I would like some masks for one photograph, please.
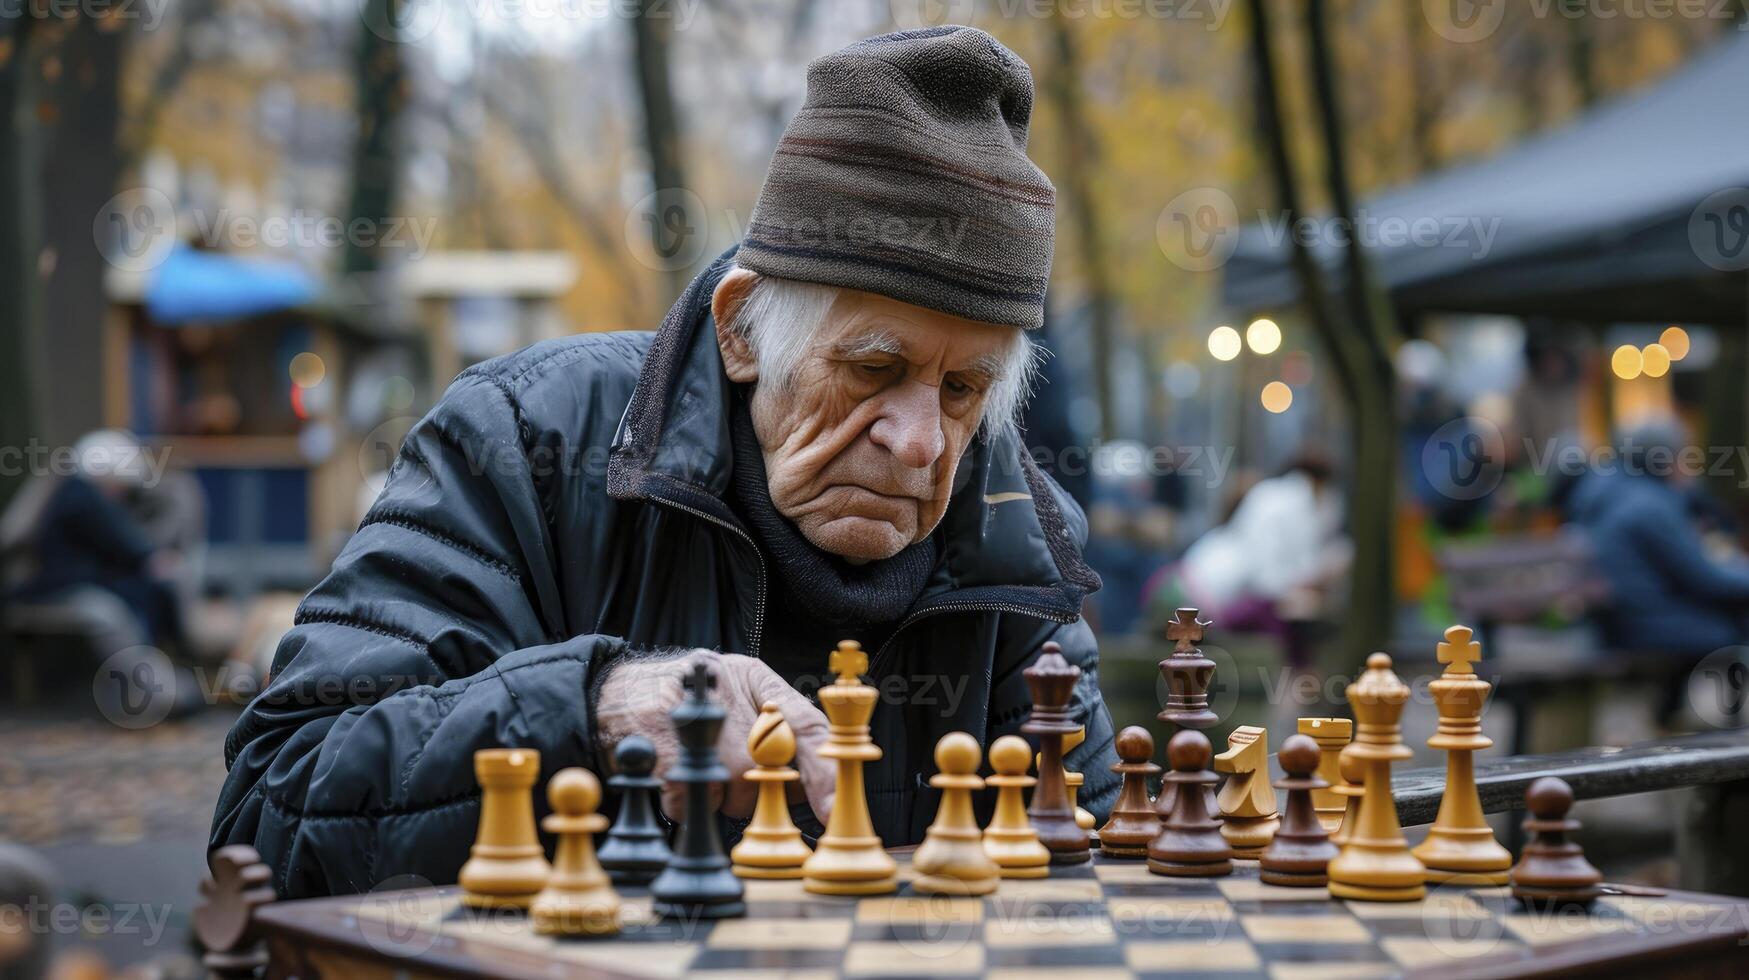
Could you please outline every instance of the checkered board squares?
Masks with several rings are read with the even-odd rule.
[[[1738,912],[1736,908],[1650,898],[1606,897],[1587,913],[1533,914],[1516,905],[1503,888],[1435,887],[1424,900],[1405,903],[1350,903],[1331,899],[1324,890],[1265,886],[1247,861],[1226,878],[1180,879],[1152,875],[1143,864],[1098,856],[1091,864],[1053,868],[1049,879],[1003,881],[996,894],[977,899],[913,893],[907,858],[900,856],[902,889],[895,895],[855,898],[810,895],[798,881],[747,881],[745,918],[688,922],[657,918],[642,890],[624,889],[621,935],[594,939],[537,937],[521,913],[465,909],[453,889],[377,894],[361,898],[351,910],[356,930],[373,949],[415,962],[429,948],[463,949],[490,973],[492,951],[535,956],[539,961],[625,976],[771,979],[779,977],[996,977],[1056,980],[1073,977],[1268,977],[1277,980],[1403,976],[1427,968],[1460,968],[1482,957],[1532,961],[1541,954],[1605,936],[1628,937]]]

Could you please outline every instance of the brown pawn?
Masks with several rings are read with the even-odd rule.
[[[1086,831],[1078,825],[1063,770],[1064,738],[1080,727],[1070,716],[1069,707],[1076,683],[1083,672],[1066,661],[1057,642],[1046,642],[1034,664],[1023,672],[1034,707],[1020,731],[1037,736],[1040,746],[1039,776],[1028,813],[1041,842],[1051,852],[1053,864],[1073,864],[1089,862],[1091,841]]]
[[[620,900],[595,854],[592,835],[608,828],[608,818],[596,812],[601,798],[601,787],[595,775],[581,768],[567,768],[554,775],[548,785],[548,799],[553,812],[542,821],[541,828],[558,837],[550,878],[529,909],[536,933],[547,935],[607,935],[619,932]]]
[[[1154,745],[1152,736],[1146,728],[1131,725],[1120,732],[1116,740],[1116,751],[1121,761],[1110,766],[1111,771],[1120,774],[1122,781],[1119,795],[1113,805],[1109,820],[1099,831],[1101,847],[1105,854],[1115,857],[1141,858],[1147,856],[1147,847],[1160,832],[1160,820],[1148,795],[1146,779],[1162,771],[1152,760]]]
[[[1530,837],[1519,862],[1510,871],[1511,892],[1513,897],[1534,908],[1588,907],[1600,894],[1601,873],[1584,858],[1581,847],[1566,836],[1580,828],[1580,822],[1566,817],[1573,802],[1573,792],[1565,781],[1557,777],[1542,777],[1532,783],[1526,793],[1526,807],[1531,815],[1521,825]]]
[[[1174,735],[1167,747],[1168,761],[1173,771],[1166,775],[1166,785],[1177,789],[1175,807],[1165,818],[1159,834],[1148,846],[1148,867],[1151,872],[1172,876],[1198,877],[1227,875],[1232,872],[1231,848],[1221,834],[1219,821],[1213,818],[1206,807],[1202,788],[1219,780],[1208,768],[1213,750],[1206,736],[1195,730],[1185,730]]]
[[[1294,734],[1284,741],[1278,755],[1278,761],[1286,776],[1272,784],[1287,793],[1279,828],[1260,858],[1260,878],[1266,884],[1301,887],[1317,887],[1327,884],[1327,864],[1338,855],[1338,847],[1330,841],[1314,806],[1313,793],[1328,787],[1328,783],[1316,774],[1321,755],[1319,743],[1308,735]]]

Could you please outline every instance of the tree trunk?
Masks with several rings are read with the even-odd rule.
[[[680,236],[704,233],[689,227],[684,196],[686,188],[678,114],[673,97],[669,64],[672,23],[657,0],[639,0],[637,10],[630,20],[635,49],[635,65],[644,121],[644,134],[654,197],[651,226],[652,246],[656,255],[666,258],[675,256],[687,245],[683,237],[676,239],[676,228]],[[684,267],[667,269],[667,287],[664,308],[681,294],[689,281],[691,269]],[[674,225],[667,216],[680,215],[681,225]]]
[[[1374,350],[1373,331],[1353,304],[1346,318],[1325,289],[1320,267],[1299,236],[1290,235],[1291,255],[1313,327],[1331,359],[1348,418],[1350,458],[1347,492],[1347,519],[1356,548],[1349,580],[1349,600],[1342,641],[1345,657],[1380,648],[1388,637],[1394,605],[1394,584],[1391,576],[1394,499],[1393,408],[1388,358],[1382,368]],[[1302,214],[1295,171],[1283,132],[1266,0],[1251,0],[1250,48],[1255,74],[1258,131],[1288,227]],[[1337,203],[1340,213],[1353,215],[1346,196]],[[1338,118],[1325,114],[1326,129]],[[1339,175],[1345,160],[1333,161]],[[1330,67],[1327,55],[1321,60],[1324,71]]]
[[[403,0],[367,0],[356,56],[355,75],[358,130],[352,154],[352,181],[341,270],[346,275],[363,275],[370,280],[365,287],[370,295],[381,297],[382,283],[373,274],[381,271],[386,253],[381,239],[389,227],[398,192],[400,153],[399,122],[407,99],[401,46],[395,26],[403,21]],[[369,222],[374,233],[366,237],[351,234],[355,222]]]
[[[1329,12],[1327,0],[1308,0],[1307,21],[1313,89],[1320,112],[1328,188],[1334,214],[1351,230],[1340,247],[1346,295],[1363,353],[1357,378],[1356,454],[1350,516],[1355,551],[1347,623],[1348,650],[1355,655],[1382,648],[1390,636],[1396,603],[1394,570],[1395,546],[1397,428],[1393,355],[1399,337],[1391,304],[1374,277],[1358,228],[1358,212],[1348,171],[1344,121],[1337,85],[1340,71],[1329,35]]]
[[[38,162],[36,140],[35,67],[31,43],[34,18],[26,16],[0,20],[0,111],[4,112],[4,136],[0,140],[0,210],[12,217],[0,223],[0,448],[25,453],[32,439],[37,437],[38,404],[34,387],[39,367],[40,311]],[[1,459],[0,474],[0,509],[27,479],[26,458]]]
[[[40,365],[43,378],[53,380],[41,390],[44,436],[58,445],[71,443],[85,432],[105,424],[105,395],[101,353],[109,305],[103,281],[109,266],[94,237],[92,221],[116,192],[122,164],[120,144],[120,71],[132,21],[120,21],[120,27],[82,16],[52,49],[60,64],[59,76],[41,100],[53,108],[41,120],[43,157],[38,189],[42,201],[41,244],[49,259],[43,278]]]
[[[1597,56],[1596,49],[1596,26],[1589,14],[1586,3],[1573,0],[1561,0],[1561,7],[1568,8],[1559,19],[1564,25],[1565,60],[1578,98],[1581,111],[1593,105],[1600,96],[1600,85],[1596,75]]]
[[[1078,52],[1072,30],[1059,4],[1053,5],[1050,23],[1055,61],[1046,86],[1061,119],[1064,158],[1059,177],[1067,210],[1073,219],[1087,294],[1088,321],[1101,440],[1110,440],[1116,436],[1113,371],[1115,324],[1115,305],[1110,273],[1104,254],[1103,227],[1091,181],[1097,167],[1097,148],[1083,113]]]

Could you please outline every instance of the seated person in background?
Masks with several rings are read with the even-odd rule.
[[[1680,453],[1689,450],[1689,441],[1674,423],[1659,423],[1625,433],[1619,440],[1617,466],[1581,474],[1566,497],[1568,517],[1587,531],[1597,557],[1598,568],[1611,585],[1613,596],[1600,621],[1607,644],[1620,649],[1665,651],[1698,657],[1749,640],[1749,564],[1741,560],[1719,561],[1709,555],[1693,517],[1691,503],[1683,488],[1689,478],[1677,464]]]
[[[19,600],[50,600],[82,587],[97,587],[116,595],[132,612],[146,641],[166,651],[187,651],[180,597],[174,578],[179,560],[174,551],[155,547],[144,528],[131,515],[124,502],[128,494],[149,482],[150,471],[142,448],[130,434],[117,430],[100,430],[85,435],[74,448],[77,472],[60,478],[42,506],[30,535],[32,575],[13,592]]]
[[[1351,557],[1351,546],[1341,530],[1342,501],[1331,479],[1332,469],[1327,460],[1308,451],[1298,456],[1277,476],[1259,481],[1246,493],[1225,523],[1211,529],[1189,547],[1179,562],[1158,572],[1147,602],[1155,620],[1162,622],[1178,606],[1193,606],[1225,629],[1269,633],[1281,639],[1289,665],[1306,667],[1309,654],[1304,631],[1293,626],[1317,617],[1325,605],[1326,588],[1340,579]]]

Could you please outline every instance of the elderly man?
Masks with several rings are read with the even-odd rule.
[[[873,823],[888,846],[919,841],[934,809],[932,746],[959,729],[986,741],[1016,730],[1031,708],[1021,672],[1049,639],[1085,671],[1075,698],[1088,738],[1069,762],[1087,772],[1082,804],[1102,815],[1114,794],[1112,727],[1097,686],[1095,641],[1078,613],[1097,580],[1079,557],[1085,522],[1073,503],[1033,466],[1013,427],[1035,354],[1025,331],[1040,326],[1053,240],[1053,187],[1023,153],[1033,96],[1027,65],[984,32],[943,27],[866,39],[811,65],[808,97],[781,140],[744,240],[692,283],[655,334],[590,335],[540,345],[467,371],[407,439],[386,487],[328,577],[307,597],[277,655],[271,684],[237,723],[226,745],[231,774],[218,805],[211,843],[252,842],[274,868],[282,896],[358,891],[401,873],[453,882],[479,815],[472,752],[498,744],[539,748],[546,774],[569,764],[605,769],[617,742],[634,732],[655,739],[665,768],[675,749],[669,719],[689,657],[712,657],[729,717],[719,745],[732,772],[750,768],[744,737],[762,702],[775,700],[798,735],[802,793],[822,821],[832,805],[833,772],[818,754],[828,726],[809,696],[826,680],[827,653],[846,636],[870,650],[869,682],[882,692],[871,730],[885,757],[866,774]],[[733,779],[720,802],[726,819],[746,818],[753,788]]]

